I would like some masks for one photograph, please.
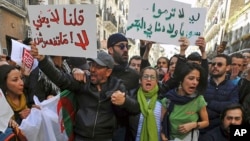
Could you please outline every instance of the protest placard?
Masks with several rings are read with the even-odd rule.
[[[12,39],[11,42],[12,40],[12,42],[11,59],[16,62],[17,65],[22,66],[25,70],[26,72],[27,70],[31,71],[35,68],[37,67],[38,63],[39,62],[35,59],[33,59],[33,58],[29,52],[31,48],[29,48],[31,47],[24,44],[22,44],[22,43]]]
[[[204,8],[191,8],[191,5],[171,0],[165,1],[155,0],[149,1],[139,0],[134,1],[130,1],[128,21],[126,28],[126,36],[132,38],[153,41],[160,43],[172,44],[179,45],[178,40],[181,37],[187,37],[192,45],[198,37],[198,36],[202,36],[205,21],[206,11]],[[140,7],[137,6],[140,5]]]
[[[83,5],[32,5],[28,6],[28,12],[32,33],[32,37],[34,42],[38,47],[40,54],[49,55],[67,56],[84,57],[93,57],[97,56],[97,43],[96,30],[97,26],[96,21],[96,6],[91,4],[87,4]]]

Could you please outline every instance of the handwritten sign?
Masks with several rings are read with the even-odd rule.
[[[196,26],[205,22],[206,11],[205,13],[204,10],[201,13],[199,8],[192,12],[195,8],[191,8],[191,5],[184,3],[179,2],[170,0],[166,1],[156,0],[148,1],[138,0],[134,1],[130,1],[129,14],[128,21],[126,29],[126,36],[132,38],[154,41],[160,43],[175,44],[179,45],[178,40],[182,36],[186,37],[190,39],[195,38],[195,40],[189,41],[192,45],[199,35],[200,37],[204,29],[204,25]],[[140,7],[137,6],[140,5]]]
[[[197,39],[197,37],[202,36],[202,34],[204,30],[206,15],[207,10],[204,8],[192,8],[190,12],[191,12],[191,16],[189,16],[188,23],[188,29],[184,32],[186,32],[185,37],[187,37],[189,39],[190,43],[194,44]]]
[[[17,41],[12,39],[12,44],[11,59],[16,62],[17,65],[26,67],[31,68],[30,71],[37,67],[38,65],[38,61],[31,56],[29,52],[31,48],[29,47],[31,46],[28,46]]]
[[[86,57],[90,57],[97,56],[97,52],[96,21],[96,14],[95,5],[87,4],[89,5],[45,5],[32,5],[28,6],[28,10],[30,22],[32,33],[33,41],[37,44],[40,54],[51,55],[65,56]]]
[[[28,50],[24,48],[23,50],[23,54],[22,59],[23,65],[24,67],[29,69],[30,70],[31,70],[33,65],[34,59],[33,57]]]

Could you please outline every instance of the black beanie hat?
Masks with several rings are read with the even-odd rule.
[[[7,89],[6,85],[6,81],[8,73],[12,70],[16,69],[14,66],[10,65],[3,65],[1,66],[0,67],[0,87],[5,95],[6,93],[6,89]]]
[[[110,35],[107,42],[107,48],[114,46],[116,43],[124,41],[128,42],[128,40],[123,34],[119,33],[115,33],[115,34]]]

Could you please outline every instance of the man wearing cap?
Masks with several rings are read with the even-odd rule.
[[[87,58],[90,62],[89,67],[90,75],[85,77],[87,82],[83,83],[78,81],[73,78],[72,75],[60,72],[47,58],[48,57],[42,55],[38,55],[38,50],[35,45],[31,45],[31,53],[34,57],[38,59],[39,63],[39,68],[58,86],[63,90],[67,89],[75,93],[76,98],[77,102],[78,108],[75,119],[74,132],[76,141],[112,141],[113,132],[116,128],[117,116],[127,116],[123,114],[132,114],[138,113],[140,109],[138,103],[127,95],[127,91],[122,81],[116,78],[111,76],[112,70],[114,66],[114,61],[112,57],[108,54],[102,51],[98,53],[97,58]]]

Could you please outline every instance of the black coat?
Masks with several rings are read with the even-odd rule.
[[[124,113],[130,114],[131,113],[137,113],[141,110],[137,101],[127,96],[125,102],[122,106],[116,106],[111,103],[111,96],[114,91],[119,90],[127,93],[126,89],[121,80],[110,76],[106,83],[102,84],[100,93],[97,89],[96,86],[91,83],[87,77],[87,83],[82,83],[76,80],[69,74],[63,73],[56,69],[53,65],[49,60],[45,58],[45,59],[39,62],[39,67],[50,79],[53,82],[62,90],[67,89],[74,92],[77,100],[78,108],[75,119],[75,125],[74,132],[79,136],[95,139],[111,139],[113,135],[113,131],[116,129],[117,123],[117,117],[124,116]]]

